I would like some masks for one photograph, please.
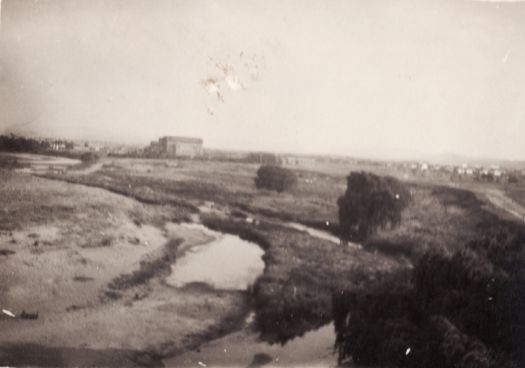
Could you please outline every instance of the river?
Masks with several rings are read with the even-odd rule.
[[[309,366],[336,367],[337,359],[333,348],[335,340],[335,331],[332,323],[293,339],[284,345],[267,343],[260,340],[254,325],[255,313],[252,311],[241,329],[225,336],[202,345],[197,349],[163,360],[165,366],[199,366],[203,367],[234,366]],[[181,287],[193,283],[205,283],[217,289],[238,290],[247,290],[264,271],[263,251],[257,244],[241,239],[237,236],[211,230],[200,224],[182,224],[182,226],[203,232],[211,237],[211,241],[191,248],[182,255],[172,267],[172,273],[165,282],[175,287]]]
[[[207,243],[192,247],[173,265],[171,275],[165,280],[170,286],[181,287],[193,283],[204,283],[216,289],[229,290],[247,290],[263,272],[265,265],[262,259],[264,252],[257,244],[241,239],[237,236],[226,234],[211,230],[200,224],[187,223],[182,226],[192,229],[201,231],[215,239]]]

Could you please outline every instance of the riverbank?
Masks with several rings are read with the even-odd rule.
[[[1,176],[0,195],[4,205],[0,215],[0,241],[2,252],[0,256],[0,307],[14,314],[17,318],[0,313],[1,337],[0,362],[4,365],[37,365],[41,362],[59,366],[110,365],[116,366],[161,365],[161,358],[185,351],[240,327],[249,311],[249,296],[245,291],[208,289],[195,287],[173,288],[164,282],[170,266],[184,251],[210,240],[209,236],[195,229],[174,229],[177,225],[163,227],[165,223],[186,215],[169,206],[152,206],[99,189],[43,179],[20,173],[11,172]],[[22,311],[38,316],[32,320],[21,319]]]

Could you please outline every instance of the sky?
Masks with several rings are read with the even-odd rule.
[[[525,2],[445,0],[438,1],[260,0],[184,0],[2,0],[0,30],[0,131],[145,144],[164,135],[202,136],[206,147],[242,150],[256,150],[384,157],[435,155],[446,153],[517,160],[525,160]]]

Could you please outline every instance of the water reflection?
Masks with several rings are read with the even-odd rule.
[[[288,342],[284,345],[275,344],[271,345],[259,340],[256,333],[248,326],[244,329],[208,343],[202,346],[197,350],[187,352],[178,356],[164,360],[165,366],[199,366],[199,362],[209,367],[229,367],[233,366],[240,367],[255,366],[259,364],[270,367],[280,366],[327,367],[337,367],[337,357],[334,351],[335,334],[333,322],[318,329],[307,333]]]
[[[217,289],[236,290],[247,290],[262,273],[265,267],[262,257],[264,252],[258,245],[241,239],[237,236],[226,234],[211,230],[200,224],[185,224],[181,226],[202,231],[207,235],[213,236],[214,240],[191,248],[172,266],[172,272],[165,282],[176,287],[182,287],[191,283],[205,283]]]

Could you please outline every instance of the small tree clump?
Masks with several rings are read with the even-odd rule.
[[[85,152],[87,153],[83,153],[80,157],[81,161],[85,163],[92,163],[97,161],[101,158],[98,155],[98,154],[91,152]]]
[[[407,188],[397,179],[390,177],[380,177],[374,174],[366,172],[352,172],[347,178],[347,188],[345,194],[338,199],[340,230],[340,236],[343,241],[363,241],[379,228],[383,228],[389,226],[393,227],[400,223],[402,210],[407,207],[410,201],[410,194]]]
[[[280,193],[288,190],[295,186],[297,182],[297,178],[294,172],[288,169],[276,166],[267,165],[263,165],[258,169],[257,173],[257,177],[255,179],[255,184],[258,189],[267,189],[276,191]]]

